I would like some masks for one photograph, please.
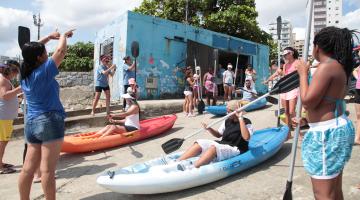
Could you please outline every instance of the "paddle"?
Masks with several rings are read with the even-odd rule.
[[[139,55],[139,43],[137,41],[133,41],[131,45],[131,52],[133,57],[134,57],[135,73],[135,82],[136,80],[136,74],[137,68],[136,70],[137,65],[136,63],[136,59]]]
[[[213,122],[209,124],[207,128],[211,127],[220,122],[227,119],[228,118],[232,115],[245,109],[251,105],[259,101],[263,98],[265,98],[271,94],[273,94],[284,93],[292,90],[299,86],[299,77],[297,71],[294,72],[289,74],[280,79],[277,83],[272,89],[271,91],[263,95],[251,102],[242,107],[237,110],[232,112],[216,121]],[[187,136],[183,138],[174,138],[162,144],[162,148],[165,153],[167,154],[179,149],[185,140],[205,130],[203,127],[202,129],[200,129],[194,133]]]
[[[18,43],[21,50],[24,45],[24,44],[30,42],[30,32],[29,28],[21,26],[18,26]]]
[[[281,62],[280,48],[281,36],[282,24],[282,20],[281,16],[278,16],[277,21],[277,34],[278,40],[277,39],[278,48],[278,53],[277,51],[278,55],[278,68],[280,68]],[[280,125],[280,114],[278,114],[277,117],[277,127],[281,126]],[[277,113],[281,113],[281,104],[278,104],[278,108]],[[279,94],[279,98],[280,100],[280,96]]]
[[[300,131],[300,123],[298,123],[295,130],[295,135],[294,140],[292,146],[292,158],[290,163],[289,174],[288,179],[286,183],[286,189],[283,198],[283,200],[292,200],[292,183],[294,170],[295,162],[297,147],[298,139]],[[308,2],[309,10],[308,8],[307,19],[307,29],[304,48],[304,59],[306,62],[308,58],[310,37],[311,28],[312,20],[313,4],[313,0],[309,0]],[[301,99],[300,94],[298,97],[296,110],[297,108],[296,118],[300,120],[301,114],[301,107],[302,107],[301,103]]]
[[[278,99],[275,98],[271,96],[267,96],[266,99],[267,101],[273,104],[278,104]],[[256,93],[246,90],[242,88],[236,88],[243,91],[248,92],[254,95],[256,99],[257,97],[258,99],[258,95]]]

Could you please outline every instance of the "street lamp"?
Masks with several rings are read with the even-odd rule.
[[[34,25],[37,26],[38,30],[38,41],[40,38],[40,27],[44,25],[44,23],[41,23],[40,12],[38,15],[38,19],[35,14],[33,15]]]

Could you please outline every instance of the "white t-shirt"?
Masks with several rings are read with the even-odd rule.
[[[227,70],[223,73],[224,81],[226,82],[223,82],[227,84],[231,84],[233,83],[234,75],[235,77],[234,72]]]

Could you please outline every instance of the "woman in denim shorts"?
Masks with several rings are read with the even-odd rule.
[[[58,68],[65,57],[67,45],[67,38],[73,36],[73,29],[62,34],[55,32],[37,42],[30,42],[25,44],[22,48],[22,54],[24,61],[21,67],[21,87],[27,100],[28,109],[26,115],[26,120],[24,133],[26,141],[28,144],[27,154],[25,160],[19,179],[19,191],[21,199],[29,199],[34,173],[40,165],[42,187],[46,199],[55,199],[56,188],[55,183],[55,174],[56,164],[58,160],[64,136],[64,124],[65,112],[59,97],[59,85],[55,79],[55,77],[59,72]],[[54,39],[59,40],[58,45],[52,56],[49,58],[44,45],[49,41]]]

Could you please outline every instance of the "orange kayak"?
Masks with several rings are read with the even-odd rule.
[[[140,121],[140,130],[118,134],[109,135],[102,138],[101,139],[99,135],[95,136],[96,132],[83,133],[66,136],[64,138],[64,142],[62,146],[61,152],[74,153],[78,153],[87,152],[109,148],[131,143],[162,134],[163,133],[172,128],[177,118],[177,115],[166,115],[164,116],[158,117]]]

